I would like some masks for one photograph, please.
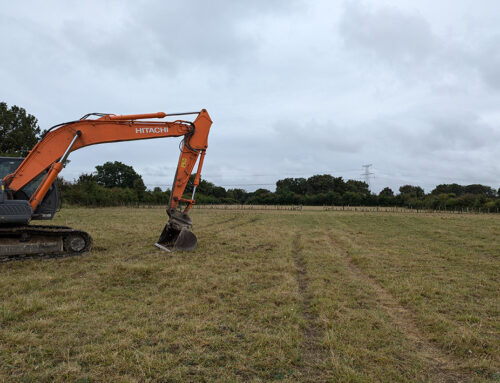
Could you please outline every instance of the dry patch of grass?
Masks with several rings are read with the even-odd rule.
[[[369,214],[318,212],[193,211],[199,243],[196,252],[167,254],[153,247],[167,218],[163,209],[71,209],[63,209],[54,223],[85,229],[94,237],[95,250],[89,255],[78,258],[24,261],[0,264],[0,381],[97,381],[150,382],[243,381],[255,382],[400,381],[485,381],[499,379],[498,320],[499,231],[500,217]]]

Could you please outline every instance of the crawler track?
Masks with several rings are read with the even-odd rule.
[[[22,260],[38,258],[55,258],[81,255],[91,250],[93,240],[90,235],[83,231],[64,226],[54,226],[28,225],[30,226],[8,227],[0,227],[0,262],[4,262],[16,260]]]

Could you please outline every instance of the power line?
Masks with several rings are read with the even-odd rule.
[[[295,178],[303,178],[300,176],[310,177],[310,175],[305,173],[301,175],[294,173],[281,173],[279,174],[258,174],[236,175],[230,175],[226,174],[218,176],[212,175],[203,175],[202,178],[207,181],[211,179],[225,178],[256,177],[283,177],[285,176]],[[276,186],[276,182],[271,183],[267,182],[259,183],[233,183],[229,184],[221,183],[217,182],[216,186],[229,187],[261,186]],[[369,172],[369,168],[373,165],[371,164],[362,166],[365,167],[365,172],[360,175],[365,176],[365,182],[369,183],[369,179],[366,178],[367,172],[369,177],[375,173]],[[344,173],[357,171],[354,169],[350,170],[336,171],[331,171],[317,172],[317,174],[325,174]],[[148,186],[153,187],[171,187],[171,184],[167,184],[147,183]]]
[[[279,174],[261,174],[239,175],[230,175],[226,174],[218,176],[212,175],[203,175],[202,178],[207,181],[211,179],[225,178],[256,177],[283,177],[285,176],[295,178],[304,178],[301,176],[310,177],[310,172],[309,174],[303,173],[305,174],[300,175],[296,173],[281,173]],[[259,183],[233,183],[229,184],[221,183],[217,182],[216,186],[229,187],[259,186],[276,186],[276,182],[271,183],[267,182]],[[331,171],[318,172],[318,174],[325,174],[340,173],[353,172],[357,170],[353,169],[352,170],[336,171],[333,172]],[[149,187],[171,187],[171,184],[146,183]]]
[[[274,186],[277,184],[275,183],[246,183],[242,184],[225,184],[215,185],[218,186],[262,186]],[[168,187],[172,185],[170,184],[156,184],[151,183],[147,185],[162,187],[160,186],[166,186]]]
[[[364,172],[360,175],[364,176],[365,182],[368,186],[368,189],[370,189],[370,176],[374,174],[374,173],[369,171],[369,168],[374,165],[371,164],[362,165],[363,169],[364,167]]]
[[[203,174],[203,179],[212,178],[219,178],[224,177],[233,178],[256,177],[283,177],[285,176],[293,178],[306,177],[310,177],[313,172],[305,172],[303,173],[287,173],[265,174],[242,174],[232,175],[227,173],[220,175],[209,175]],[[359,171],[359,169],[351,169],[345,170],[314,171],[314,175],[321,174],[349,173]]]

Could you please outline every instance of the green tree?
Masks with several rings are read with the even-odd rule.
[[[366,182],[355,180],[349,180],[345,183],[346,187],[346,190],[351,192],[364,194],[365,195],[369,195],[370,193],[368,184]]]
[[[379,193],[378,198],[378,204],[385,206],[387,206],[394,205],[396,202],[394,197],[394,193],[392,189],[388,187],[386,187]]]
[[[359,205],[361,204],[363,199],[363,195],[361,193],[348,191],[349,192],[344,193],[343,197],[342,198],[342,203],[345,205]]]
[[[278,194],[292,192],[296,194],[303,195],[307,192],[307,182],[305,178],[285,178],[276,182],[276,193]]]
[[[448,194],[452,193],[458,196],[464,194],[464,187],[455,183],[453,184],[441,184],[436,186],[434,190],[431,191],[431,194],[436,195],[444,194]]]
[[[96,176],[93,174],[84,173],[82,174],[81,174],[76,182],[77,185],[79,185],[91,183],[97,183]]]
[[[387,187],[385,187],[379,194],[380,197],[393,197],[394,195],[394,193],[391,188]]]
[[[266,189],[261,188],[252,193],[250,193],[249,197],[246,202],[248,204],[274,204],[275,202],[275,197],[274,199],[275,194]]]
[[[227,197],[230,198],[231,198],[239,203],[244,203],[248,195],[248,194],[245,190],[241,189],[237,188],[239,189],[229,189],[227,192]]]
[[[471,184],[473,185],[468,185],[464,187],[465,194],[466,193],[481,195],[484,195],[490,197],[494,197],[496,193],[494,189],[488,186],[477,184]]]
[[[97,183],[107,188],[119,187],[120,188],[129,188],[143,193],[146,189],[141,176],[130,166],[124,164],[118,161],[113,162],[107,162],[100,166],[96,166],[96,172],[95,178]]]
[[[10,109],[6,103],[0,102],[0,155],[24,157],[39,140],[40,130],[37,119],[32,114],[27,114],[25,109],[14,105]]]
[[[339,191],[335,190],[335,178],[327,173],[323,175],[315,175],[307,179],[307,194],[314,194],[327,193],[330,191]]]
[[[400,194],[410,197],[419,198],[424,196],[424,191],[421,187],[417,186],[408,185],[404,185],[399,188]]]
[[[213,196],[217,198],[225,198],[227,195],[227,193],[224,187],[219,186],[215,186],[213,189]]]

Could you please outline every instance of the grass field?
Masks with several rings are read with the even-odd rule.
[[[62,209],[54,223],[85,229],[95,237],[92,254],[77,258],[0,263],[0,381],[25,382],[56,381],[85,382],[264,382],[271,381],[294,382],[424,382],[500,381],[500,282],[500,215],[452,215],[293,211],[272,212],[199,210],[192,212],[199,246],[195,252],[167,254],[152,247],[167,219],[163,209],[132,209],[128,208],[84,209]]]

